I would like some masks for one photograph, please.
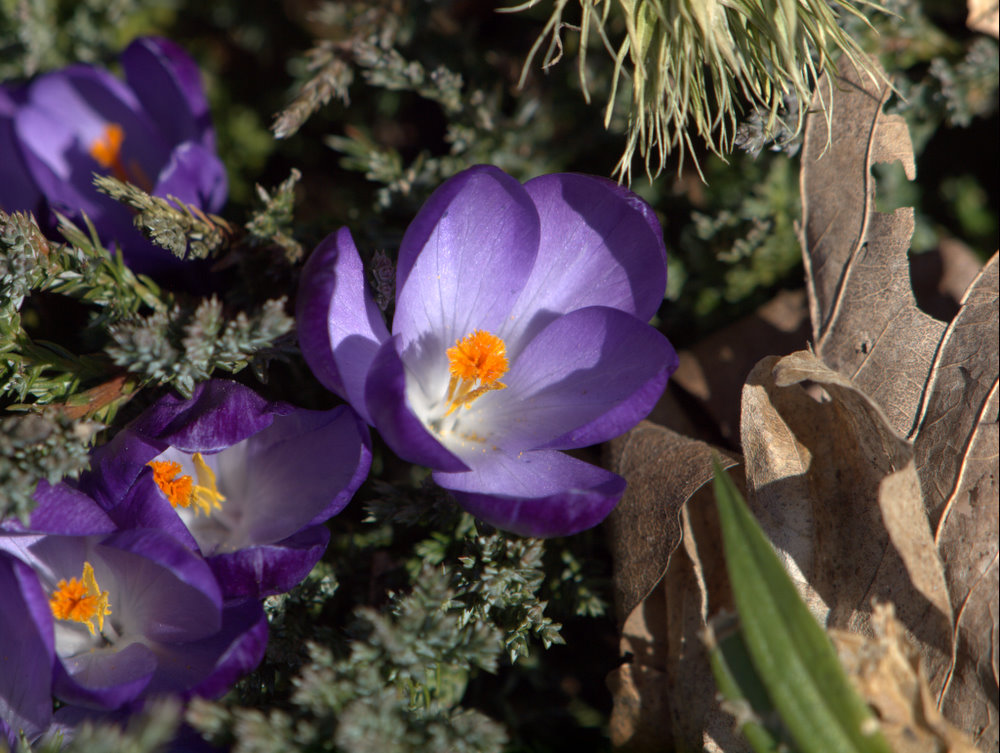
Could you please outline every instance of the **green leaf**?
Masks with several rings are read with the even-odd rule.
[[[892,753],[873,715],[853,689],[838,660],[834,647],[801,599],[777,556],[732,481],[716,462],[714,486],[721,524],[728,573],[741,623],[743,639],[762,683],[801,753]]]
[[[787,750],[787,744],[783,749],[782,730],[773,728],[780,725],[774,706],[752,663],[736,617],[727,613],[712,620],[707,627],[705,640],[709,650],[709,659],[719,691],[725,701],[725,706],[736,718],[742,732],[756,753],[776,753],[781,750]]]

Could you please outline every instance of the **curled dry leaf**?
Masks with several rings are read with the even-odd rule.
[[[801,180],[803,203],[802,241],[816,354],[827,364],[845,375],[883,407],[893,427],[905,436],[912,430],[935,348],[944,331],[944,324],[918,309],[912,290],[907,253],[914,226],[913,208],[903,207],[888,215],[874,210],[875,184],[871,169],[873,163],[900,160],[909,178],[916,176],[912,146],[903,117],[886,115],[881,111],[892,90],[881,80],[859,75],[849,63],[841,63],[841,76],[833,83],[824,75],[816,93],[816,106],[833,98],[834,114],[829,125],[824,117],[808,117],[803,149]]]
[[[883,733],[896,753],[976,753],[976,749],[967,735],[943,718],[937,708],[918,653],[906,637],[904,627],[895,619],[892,605],[877,605],[873,612],[873,637],[836,630],[830,632],[842,663],[853,683],[862,696],[878,713]]]
[[[998,572],[998,497],[998,452],[1000,437],[998,418],[998,347],[1000,312],[998,305],[998,259],[995,254],[969,289],[961,309],[950,324],[936,352],[914,443],[916,467],[935,541],[944,563],[957,634],[944,675],[934,685],[943,712],[967,730],[982,734],[983,743],[995,750],[998,742],[997,685],[1000,576]]]
[[[924,642],[943,648],[951,644],[950,606],[941,565],[922,504],[912,464],[913,446],[896,432],[879,406],[842,375],[826,366],[814,354],[804,351],[782,358],[765,358],[750,374],[743,392],[743,443],[751,506],[814,614],[831,627],[867,631],[872,599],[897,603]],[[921,577],[915,581],[910,570],[919,570]]]
[[[720,459],[742,484],[736,458],[709,445],[645,421],[609,445],[609,466],[628,480],[628,489],[608,522],[615,565],[614,587],[617,613],[622,629],[621,654],[632,659],[609,675],[608,682],[615,700],[611,721],[612,743],[619,749],[639,752],[699,748],[717,738],[737,743],[730,721],[717,713],[716,691],[699,636],[709,615],[721,608],[731,608],[711,486],[713,456]],[[726,745],[727,751],[740,749]]]
[[[881,112],[891,90],[881,79],[860,76],[844,62],[837,80],[822,79],[816,96],[833,102],[832,115],[808,118],[802,165],[803,224],[802,239],[815,350],[762,359],[748,375],[741,396],[740,432],[750,504],[814,614],[861,646],[871,634],[889,635],[872,603],[891,604],[922,665],[896,641],[891,660],[864,664],[871,700],[886,727],[906,736],[909,723],[920,715],[920,734],[961,751],[964,741],[941,717],[965,731],[982,750],[997,749],[998,642],[998,307],[997,256],[975,278],[949,325],[920,310],[913,295],[907,251],[914,224],[911,208],[884,214],[874,210],[873,162],[900,160],[911,178],[916,168],[904,120]],[[629,490],[611,520],[619,620],[624,622],[622,650],[634,658],[608,678],[617,698],[612,720],[612,742],[625,750],[704,749],[732,752],[746,749],[726,715],[719,712],[699,635],[708,618],[733,607],[715,509],[704,489],[711,447],[646,423],[611,445],[611,466],[629,480]],[[725,422],[724,383],[694,376],[683,385],[717,422]],[[902,672],[900,660],[912,674],[905,692],[887,684]]]
[[[792,491],[782,505],[799,496],[805,507],[787,515],[812,527],[812,535],[776,542],[799,567],[810,589],[823,599],[831,626],[858,630],[870,622],[870,597],[894,603],[901,622],[920,643],[937,705],[946,717],[970,733],[981,748],[995,750],[998,743],[998,472],[998,263],[995,255],[970,286],[955,317],[947,326],[918,309],[911,291],[907,251],[914,221],[908,208],[887,215],[874,210],[873,162],[900,159],[912,178],[913,158],[904,122],[881,111],[890,89],[844,65],[836,82],[822,81],[816,96],[833,99],[834,118],[809,117],[803,153],[803,246],[817,357],[843,381],[790,368],[788,359],[762,366],[744,391],[743,437],[751,495],[765,521],[779,505],[773,484]],[[873,432],[865,439],[852,428],[868,466],[854,467],[849,448],[796,415],[805,398],[780,392],[780,388],[807,382],[822,386],[834,407],[848,418],[867,414]],[[803,475],[757,458],[777,451],[764,445],[770,435],[781,436],[798,453]],[[881,410],[874,412],[848,396],[851,388]],[[773,427],[757,427],[753,411],[771,416]],[[904,567],[907,585],[893,575],[894,562]],[[852,555],[846,530],[859,535]],[[839,501],[827,494],[836,487],[842,491]],[[842,513],[830,513],[830,504],[844,506]],[[842,561],[827,556],[839,549]]]

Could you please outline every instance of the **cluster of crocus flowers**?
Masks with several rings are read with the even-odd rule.
[[[160,38],[145,37],[134,40],[120,56],[125,82],[99,67],[80,64],[50,72],[22,85],[0,84],[0,207],[5,211],[32,211],[44,229],[52,228],[56,211],[77,220],[85,213],[106,244],[117,243],[132,270],[168,279],[182,275],[181,263],[171,253],[146,241],[132,225],[130,210],[98,192],[93,185],[93,173],[109,174],[160,197],[172,196],[203,211],[217,212],[227,199],[226,170],[217,155],[207,102],[196,64],[175,43]]]
[[[0,738],[14,742],[22,732],[32,739],[87,714],[130,713],[154,695],[217,697],[261,660],[268,632],[260,597],[294,588],[322,556],[330,534],[324,522],[343,508],[368,474],[371,457],[368,429],[348,406],[315,412],[268,401],[240,383],[212,379],[199,385],[189,400],[172,395],[161,398],[93,454],[91,469],[73,484],[40,485],[35,497],[39,503],[27,527],[8,520],[0,525]],[[53,696],[63,705],[53,713]]]
[[[650,207],[632,193],[604,179],[568,174],[542,176],[522,184],[494,167],[478,166],[456,175],[437,189],[411,223],[399,248],[394,316],[390,332],[366,284],[361,260],[348,229],[341,229],[319,244],[302,273],[297,312],[300,343],[306,361],[322,384],[346,399],[402,458],[431,467],[434,479],[475,515],[508,531],[539,536],[566,535],[598,524],[616,504],[626,485],[621,477],[562,452],[606,441],[629,429],[651,410],[678,361],[671,344],[648,323],[660,304],[666,284],[666,258],[661,229]]]
[[[624,492],[624,479],[566,453],[616,437],[642,419],[658,400],[678,361],[673,347],[649,322],[661,302],[666,283],[666,255],[659,224],[646,202],[610,181],[578,174],[547,175],[522,183],[493,167],[477,166],[455,176],[436,190],[409,226],[399,249],[393,322],[387,325],[365,280],[364,266],[347,228],[323,240],[303,269],[296,314],[303,356],[320,382],[348,402],[329,411],[311,411],[272,401],[231,380],[201,382],[189,398],[166,394],[92,453],[90,470],[71,483],[40,484],[29,526],[0,520],[0,740],[33,739],[84,714],[131,713],[156,694],[217,696],[261,660],[268,635],[260,599],[295,587],[323,555],[330,537],[326,522],[345,506],[367,476],[371,463],[370,424],[399,457],[431,468],[434,480],[477,517],[511,532],[537,536],[567,535],[593,526],[605,518]],[[163,277],[180,262],[136,236],[128,211],[93,190],[91,173],[103,172],[212,212],[225,201],[225,181],[196,67],[180,49],[164,39],[136,39],[122,54],[125,82],[100,69],[81,65],[46,74],[25,85],[0,89],[0,208],[33,210],[44,224],[52,211],[92,220],[104,240],[117,242],[133,270]]]
[[[158,401],[95,453],[89,471],[79,483],[120,526],[145,526],[165,529],[203,555],[219,579],[226,596],[265,596],[286,591],[302,580],[322,555],[330,536],[324,522],[343,508],[366,477],[372,460],[368,430],[350,407],[341,406],[328,411],[312,411],[267,401],[242,384],[212,379],[199,385],[187,401],[170,394]]]

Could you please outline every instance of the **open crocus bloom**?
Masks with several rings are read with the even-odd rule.
[[[227,187],[225,169],[217,155],[206,100],[195,64],[174,42],[145,36],[134,41],[120,56],[126,79],[124,83],[104,69],[77,64],[39,77],[22,88],[7,87],[0,95],[0,146],[6,144],[16,157],[0,161],[0,184],[16,184],[17,188],[1,190],[2,209],[38,211],[37,196],[43,196],[48,207],[78,219],[82,211],[93,221],[104,243],[119,242],[126,261],[134,271],[161,276],[178,274],[180,262],[170,252],[152,245],[133,228],[128,209],[96,191],[91,181],[94,172],[114,175],[160,197],[174,196],[204,211],[217,212],[225,202]],[[37,217],[44,226],[51,218]]]
[[[63,485],[52,487],[42,483],[36,496],[40,504],[29,531],[0,530],[0,552],[8,567],[0,567],[0,598],[5,607],[0,629],[8,640],[10,609],[22,609],[18,656],[24,672],[12,682],[31,698],[43,695],[47,687],[65,703],[101,710],[118,709],[160,693],[217,696],[261,660],[266,642],[267,624],[261,606],[252,600],[224,604],[217,580],[203,558],[163,531],[151,529],[119,530],[86,495]],[[39,700],[19,704],[44,724]],[[60,530],[76,530],[80,535],[39,531],[53,521]],[[20,650],[32,653],[35,665],[32,675]],[[49,650],[55,657],[48,674],[44,673]]]
[[[458,174],[436,190],[406,231],[398,256],[395,313],[390,334],[366,285],[361,260],[347,228],[328,237],[311,256],[302,274],[297,313],[301,350],[317,378],[352,405],[402,458],[432,467],[435,482],[451,491],[470,512],[504,529],[531,535],[564,535],[595,525],[613,508],[625,488],[622,478],[558,451],[600,443],[625,431],[650,412],[678,361],[669,341],[647,324],[661,302],[666,282],[666,260],[660,227],[648,204],[610,181],[582,175],[560,174],[539,177],[523,185],[493,166],[478,166]]]
[[[309,411],[267,401],[245,386],[225,380],[212,380],[199,384],[190,400],[170,395],[162,398],[94,454],[92,468],[79,482],[121,527],[159,527],[201,551],[217,574],[227,598],[246,595],[261,596],[287,591],[303,579],[325,550],[330,533],[323,523],[343,508],[366,477],[372,460],[367,428],[348,406],[327,411]]]

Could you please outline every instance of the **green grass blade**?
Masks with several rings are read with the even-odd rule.
[[[721,524],[727,568],[748,651],[762,683],[801,753],[892,753],[870,711],[855,692],[840,665],[834,648],[801,599],[771,546],[730,478],[716,464],[714,486]]]
[[[709,651],[709,661],[720,693],[727,703],[728,709],[734,715],[742,733],[756,753],[792,753],[782,739],[782,730],[774,728],[780,725],[774,706],[753,665],[739,627],[738,619],[733,615],[727,614],[712,620],[708,627],[706,641]]]

